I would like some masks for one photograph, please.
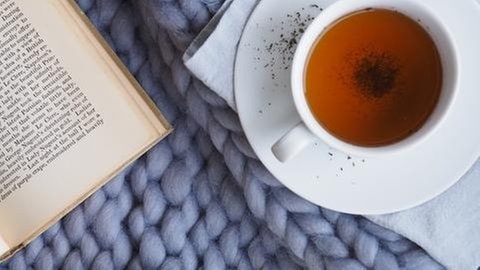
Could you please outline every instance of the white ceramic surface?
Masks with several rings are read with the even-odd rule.
[[[428,7],[434,17],[441,18],[445,28],[452,37],[457,54],[458,72],[458,91],[449,113],[435,131],[425,140],[413,147],[401,152],[384,157],[353,157],[331,148],[320,140],[316,141],[290,161],[281,164],[273,155],[270,148],[279,138],[300,121],[290,89],[289,47],[284,51],[280,40],[294,36],[295,31],[302,32],[298,24],[315,15],[334,1],[330,0],[306,0],[288,1],[262,0],[250,18],[238,48],[235,71],[235,97],[240,118],[248,139],[262,162],[280,181],[297,194],[319,205],[339,211],[356,214],[382,214],[403,210],[420,204],[440,194],[460,179],[480,154],[480,125],[475,123],[480,115],[480,78],[477,67],[480,62],[480,34],[474,25],[480,25],[480,5],[474,0],[456,1],[454,9],[448,0],[424,0],[418,3]]]
[[[302,36],[295,53],[292,65],[291,78],[291,86],[294,103],[303,123],[311,132],[297,132],[303,128],[298,125],[284,136],[272,148],[273,153],[279,160],[284,161],[293,157],[299,152],[299,146],[312,141],[312,137],[317,137],[333,148],[353,155],[369,157],[381,157],[413,147],[427,138],[440,124],[449,111],[453,102],[457,88],[457,59],[452,43],[452,37],[442,24],[441,18],[437,18],[430,12],[430,8],[415,0],[341,0],[331,5],[322,12],[311,24]],[[372,7],[398,11],[419,22],[430,34],[438,48],[444,69],[443,85],[439,101],[434,111],[425,124],[417,131],[406,138],[393,144],[376,147],[363,147],[350,144],[339,139],[332,135],[317,122],[308,105],[305,94],[305,70],[312,48],[324,31],[333,23],[343,17],[356,11],[360,11]]]

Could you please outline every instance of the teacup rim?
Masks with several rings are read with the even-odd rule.
[[[310,131],[331,147],[346,153],[357,156],[370,157],[380,156],[397,153],[411,148],[419,144],[428,138],[444,121],[454,102],[457,90],[457,82],[459,65],[454,42],[450,33],[442,21],[431,13],[427,6],[423,6],[419,3],[408,0],[391,1],[383,0],[343,0],[334,3],[323,11],[320,15],[316,17],[305,31],[298,45],[293,58],[291,73],[291,87],[295,106],[302,120]],[[415,18],[402,10],[399,6],[394,3],[399,3],[413,5],[418,8],[421,8],[423,13],[427,13],[436,23],[441,30],[442,34],[446,36],[448,50],[452,52],[453,68],[454,74],[449,74],[452,79],[451,93],[443,109],[435,119],[431,119],[434,113],[431,113],[428,120],[418,130],[401,140],[390,144],[378,146],[360,146],[349,143],[333,135],[320,124],[311,111],[306,98],[304,89],[305,87],[304,75],[306,64],[312,48],[317,41],[319,36],[334,22],[352,13],[368,9],[388,9],[397,11],[405,15],[414,20],[419,19],[424,22],[425,18],[421,17]],[[421,25],[425,30],[430,31],[429,26]],[[347,9],[342,12],[338,12],[338,9]],[[442,47],[435,41],[437,48]],[[446,83],[444,82],[441,88],[444,88]],[[442,71],[445,72],[445,67],[442,67]],[[439,105],[437,103],[435,111]],[[442,56],[442,62],[445,60]]]

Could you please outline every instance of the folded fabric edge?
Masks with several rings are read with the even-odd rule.
[[[205,42],[218,25],[221,19],[229,7],[233,0],[226,0],[217,12],[207,24],[200,32],[197,36],[188,47],[184,53],[182,58],[184,62],[187,62],[198,50]]]
[[[431,249],[429,244],[424,242],[422,239],[418,239],[418,237],[412,236],[411,232],[407,229],[405,229],[401,226],[396,226],[382,219],[378,216],[363,216],[366,218],[376,224],[382,227],[390,230],[406,238],[414,243],[426,251],[428,255],[443,266],[448,268],[452,267],[440,256],[439,257],[436,251]]]
[[[220,11],[215,17],[201,33],[199,37],[190,45],[183,57],[184,64],[191,72],[196,77],[214,92],[226,101],[231,108],[236,112],[236,106],[233,87],[235,58],[237,50],[238,42],[241,38],[244,26],[256,4],[258,0],[246,0],[238,1],[226,0]]]

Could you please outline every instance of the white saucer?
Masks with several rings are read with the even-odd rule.
[[[248,139],[259,158],[280,181],[297,194],[320,206],[339,211],[356,214],[384,214],[402,210],[419,205],[442,193],[460,179],[480,155],[480,124],[476,121],[480,114],[480,33],[474,25],[480,25],[480,5],[473,0],[456,1],[453,9],[451,1],[423,0],[423,4],[431,6],[433,12],[449,24],[445,26],[453,37],[459,62],[459,89],[450,114],[432,136],[419,146],[396,155],[380,159],[365,159],[361,157],[351,157],[330,148],[320,140],[292,160],[281,164],[273,155],[270,148],[284,133],[300,120],[294,106],[290,90],[290,62],[294,48],[289,45],[290,38],[301,33],[306,26],[299,26],[310,17],[314,17],[333,0],[300,0],[292,1],[262,0],[250,18],[239,45],[235,69],[235,96],[241,121]]]

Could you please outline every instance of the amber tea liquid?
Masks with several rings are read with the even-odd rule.
[[[346,16],[333,23],[318,39],[311,52],[306,68],[305,78],[306,94],[310,109],[319,123],[335,137],[352,144],[362,146],[380,146],[395,143],[407,137],[422,127],[436,106],[442,86],[442,70],[441,61],[436,45],[425,29],[416,21],[399,12],[381,9],[369,9],[356,12]]]

